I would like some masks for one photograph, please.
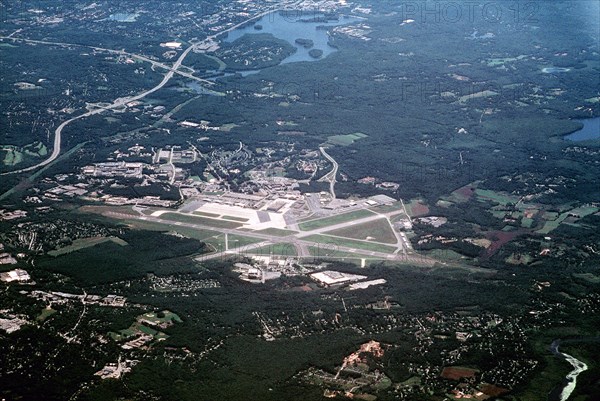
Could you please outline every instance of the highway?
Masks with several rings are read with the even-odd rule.
[[[337,172],[339,167],[338,163],[325,151],[324,147],[319,147],[320,150],[324,157],[328,159],[333,165],[333,169],[318,181],[329,181],[330,185],[330,191],[332,199],[336,199],[335,191],[334,188],[336,181]]]
[[[159,84],[152,88],[135,96],[116,99],[112,104],[106,107],[95,109],[78,116],[65,121],[59,125],[55,131],[53,150],[49,158],[33,166],[0,174],[0,175],[17,174],[35,170],[51,163],[59,157],[61,150],[61,137],[63,129],[72,122],[80,119],[104,112],[104,111],[122,107],[130,102],[142,99],[147,96],[159,90],[173,77],[175,73],[204,82],[210,85],[214,85],[214,82],[203,80],[185,72],[178,71],[184,60],[191,51],[199,49],[203,44],[213,42],[216,37],[239,27],[254,19],[260,18],[281,8],[275,7],[266,11],[222,31],[209,36],[201,42],[188,46],[171,67],[142,56],[120,51],[91,46],[85,46],[93,49],[131,56],[151,63],[162,68],[166,68],[168,71]],[[4,39],[34,43],[64,46],[83,46],[57,42],[48,42],[16,38],[11,36],[0,37],[0,39]]]

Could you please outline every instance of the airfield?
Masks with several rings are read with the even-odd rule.
[[[96,211],[108,217],[124,220],[132,227],[172,232],[184,236],[201,240],[211,246],[212,252],[200,256],[197,260],[207,260],[227,257],[242,257],[259,256],[274,259],[294,258],[298,260],[325,259],[349,261],[364,266],[376,261],[392,261],[431,266],[436,260],[414,252],[409,239],[411,218],[404,203],[385,196],[381,196],[351,201],[332,199],[326,193],[289,196],[274,196],[264,197],[229,192],[188,199],[178,209],[172,209],[140,206],[126,207],[98,207]]]

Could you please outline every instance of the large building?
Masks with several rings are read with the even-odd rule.
[[[6,272],[0,273],[0,280],[6,282],[11,282],[15,281],[22,282],[29,281],[30,279],[30,275],[25,270],[21,269],[17,269]]]

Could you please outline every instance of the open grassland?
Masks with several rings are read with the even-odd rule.
[[[309,231],[333,225],[352,221],[358,219],[371,216],[376,214],[366,209],[362,209],[352,212],[346,213],[324,218],[316,219],[304,222],[299,224],[299,228],[304,231]]]
[[[394,244],[398,241],[397,240],[387,220],[382,218],[376,220],[339,229],[327,232],[327,234],[343,237],[361,240],[372,241]]]
[[[398,201],[390,205],[374,206],[376,207],[369,208],[369,211],[370,210],[377,213],[391,213],[397,211],[403,211],[404,209],[402,202]]]
[[[168,212],[162,214],[159,218],[166,220],[191,224],[196,224],[209,226],[217,228],[237,228],[242,225],[239,223],[216,219],[201,217],[193,215],[180,214],[176,213]]]
[[[127,242],[117,237],[112,236],[108,237],[100,237],[82,238],[74,240],[72,244],[65,247],[54,250],[48,252],[49,255],[53,256],[57,256],[65,254],[97,245],[106,242],[113,242],[119,245],[124,246],[128,245]]]
[[[132,219],[130,220],[123,220],[129,227],[142,230],[165,232],[170,232],[181,235],[185,237],[199,240],[209,242],[208,239],[224,235],[216,231],[208,230],[200,230],[182,226],[173,226],[173,224],[166,221],[164,223],[158,222]]]
[[[219,216],[218,214],[206,212],[195,211],[191,214],[203,217],[216,218],[220,217]]]
[[[476,189],[475,192],[478,198],[494,201],[503,205],[511,204],[515,204],[519,201],[519,197],[514,196],[494,191],[482,189]]]
[[[268,229],[259,230],[255,231],[256,233],[270,235],[281,237],[284,237],[298,233],[296,232],[298,231],[280,229],[278,228],[266,228]]]
[[[548,234],[559,226],[565,220],[570,216],[579,216],[576,218],[582,218],[586,216],[597,212],[599,208],[588,206],[582,206],[562,213],[557,217],[553,220],[547,220],[544,225],[537,233],[542,234]],[[554,217],[555,214],[551,215],[545,212],[544,217]]]
[[[254,249],[249,250],[243,253],[254,255],[270,256],[271,255],[287,256],[292,257],[297,256],[297,252],[295,246],[290,243],[278,243]]]
[[[334,135],[328,137],[327,144],[342,146],[347,146],[352,145],[355,141],[359,140],[368,136],[368,135],[358,132],[357,133],[342,135]]]
[[[360,262],[361,259],[367,259],[380,260],[368,255],[363,255],[357,251],[356,253],[352,252],[346,252],[335,249],[325,247],[313,246],[308,247],[311,257],[317,258],[325,258],[340,259],[347,260],[352,259]]]
[[[392,254],[396,249],[395,247],[382,244],[337,237],[326,235],[316,234],[304,238],[304,240],[311,241],[319,244],[323,247],[329,247],[333,249],[337,246],[349,247],[350,248],[355,248],[360,250],[387,253]]]
[[[262,241],[259,239],[247,236],[243,236],[239,235],[229,234],[227,237],[229,250],[230,249],[240,247],[257,243]]]
[[[248,218],[231,216],[225,215],[221,216],[222,219],[230,220],[238,222],[248,222],[249,220]]]
[[[121,206],[99,205],[86,205],[79,208],[78,211],[82,213],[92,213],[96,214],[103,215],[107,213],[115,213],[128,215],[135,216],[140,216],[136,211],[132,210],[131,206]]]
[[[405,203],[406,209],[406,211],[410,217],[416,217],[428,214],[429,213],[429,209],[427,205],[420,200],[418,199],[414,199],[409,202],[410,203]]]

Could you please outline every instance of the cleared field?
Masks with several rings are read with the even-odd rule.
[[[131,206],[119,206],[97,205],[87,205],[79,208],[78,212],[86,213],[103,214],[110,212],[122,214],[126,214],[134,216],[140,216],[136,211],[132,210]]]
[[[335,246],[342,246],[367,251],[371,251],[392,254],[396,249],[396,247],[381,244],[338,237],[334,237],[327,235],[315,234],[302,239],[320,244],[324,247],[330,247],[335,250]]]
[[[360,224],[354,225],[348,227],[327,232],[327,234],[343,237],[361,240],[381,242],[395,244],[397,240],[388,222],[384,217],[376,220]]]
[[[127,225],[133,228],[144,230],[166,232],[171,232],[179,234],[189,238],[195,239],[207,242],[207,238],[212,238],[218,236],[223,236],[223,234],[216,231],[206,230],[201,230],[180,226],[173,226],[173,224],[165,221],[164,223],[134,219],[130,220],[123,220]]]
[[[538,230],[537,233],[542,234],[547,234],[558,227],[559,225],[571,215],[578,216],[578,218],[582,218],[586,216],[594,213],[598,211],[598,208],[594,207],[584,206],[586,207],[579,207],[560,214],[555,220],[546,221],[542,229]],[[550,213],[545,213],[543,217],[549,216],[550,218]]]
[[[176,314],[172,312],[168,311],[161,311],[163,312],[156,313],[152,312],[146,313],[138,317],[138,319],[142,319],[153,324],[157,325],[161,323],[169,323],[173,321],[180,323],[182,322],[181,318]]]
[[[201,217],[193,215],[187,215],[169,212],[161,214],[160,218],[166,220],[185,223],[194,224],[199,224],[219,228],[236,228],[242,226],[239,223],[222,220]]]
[[[410,203],[405,203],[407,214],[408,212],[409,216],[414,217],[425,215],[429,213],[429,209],[427,205],[423,203],[419,200],[418,199],[414,199],[409,202]]]
[[[240,222],[247,222],[250,220],[247,218],[230,216],[226,215],[224,215],[220,217],[227,220],[230,220]]]
[[[462,187],[452,192],[449,196],[444,198],[449,201],[455,203],[462,203],[468,201],[472,196],[474,192],[474,187],[471,183],[467,185]]]
[[[359,253],[355,253],[345,252],[333,249],[324,248],[322,247],[310,246],[308,248],[311,256],[316,258],[323,257],[339,259],[355,259],[360,261],[360,259],[369,259],[374,257],[368,255],[364,255]]]
[[[591,273],[573,273],[572,275],[577,278],[582,279],[590,283],[595,284],[600,284],[600,276],[595,275]]]
[[[128,243],[120,238],[111,236],[112,237],[99,237],[83,238],[74,240],[72,244],[68,246],[58,249],[47,252],[50,256],[58,256],[72,252],[82,249],[90,247],[106,242],[113,242],[119,245],[124,246],[128,245]]]
[[[230,249],[235,248],[241,247],[261,242],[261,240],[256,238],[231,234],[230,233],[227,237],[228,241],[228,246]]]
[[[470,378],[475,376],[479,371],[478,369],[474,369],[465,367],[456,366],[454,367],[445,367],[442,371],[441,376],[446,379],[458,380],[464,378]]]
[[[361,139],[367,137],[368,135],[358,132],[357,133],[342,135],[334,135],[328,137],[327,143],[334,145],[344,146],[348,146],[352,144],[356,141]]]
[[[464,256],[452,250],[448,249],[434,249],[430,251],[424,252],[425,255],[437,259],[445,261],[462,261],[466,259]]]
[[[341,223],[349,222],[357,219],[371,216],[376,214],[366,209],[362,209],[352,212],[346,213],[324,218],[316,219],[304,222],[299,224],[299,228],[304,231],[309,231]]]
[[[57,311],[49,307],[45,307],[47,308],[42,309],[41,313],[36,317],[36,319],[38,322],[42,322],[55,313]]]
[[[475,192],[479,198],[491,200],[499,203],[503,205],[507,205],[509,203],[515,204],[519,201],[519,197],[509,195],[489,190],[481,189],[476,189]]]
[[[266,229],[254,231],[257,233],[276,236],[283,237],[290,235],[296,234],[297,232],[298,231],[280,229],[276,228],[268,228]]]
[[[250,254],[267,256],[271,255],[290,256],[297,256],[297,252],[295,246],[289,243],[280,243],[249,250],[244,254]]]
[[[219,217],[219,215],[214,213],[202,212],[195,211],[191,214],[204,217],[215,218]]]
[[[529,218],[528,218],[523,217],[521,221],[521,225],[522,227],[531,228],[533,224],[533,219]]]
[[[404,209],[402,203],[403,202],[397,201],[390,205],[376,206],[368,209],[374,212],[381,213],[391,213],[397,211],[403,211]]]

